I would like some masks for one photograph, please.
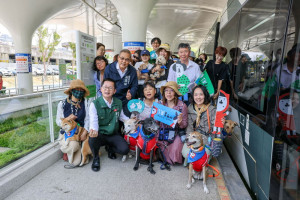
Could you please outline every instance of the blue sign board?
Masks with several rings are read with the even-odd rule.
[[[154,102],[151,111],[151,118],[152,118],[163,123],[168,125],[174,128],[178,120],[178,116],[182,113],[178,111],[170,108],[161,104]]]
[[[133,99],[129,101],[127,105],[128,106],[128,110],[131,112],[137,111],[135,112],[141,113],[144,109],[145,105],[143,101],[137,99]]]

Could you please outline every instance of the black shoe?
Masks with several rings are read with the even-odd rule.
[[[116,154],[113,152],[108,152],[108,158],[112,159],[116,159]]]
[[[93,161],[92,165],[91,166],[91,167],[93,171],[98,172],[100,169],[100,159],[98,158],[94,158]]]

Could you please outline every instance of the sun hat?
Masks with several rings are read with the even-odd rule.
[[[72,80],[70,84],[70,87],[65,91],[64,92],[65,94],[70,95],[71,95],[71,91],[76,88],[80,88],[84,90],[85,92],[84,97],[89,96],[90,94],[89,90],[87,88],[82,80],[78,79],[76,80]]]
[[[182,96],[182,95],[179,91],[178,89],[179,87],[177,83],[173,81],[171,81],[167,82],[164,86],[161,86],[160,91],[162,95],[164,90],[166,87],[172,88],[175,92],[176,92],[178,96]]]
[[[161,44],[158,49],[157,52],[159,52],[163,49],[167,50],[165,51],[170,51],[170,47],[169,44]]]

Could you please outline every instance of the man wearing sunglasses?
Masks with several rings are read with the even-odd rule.
[[[138,80],[136,70],[134,67],[129,64],[131,60],[131,54],[129,50],[128,49],[124,49],[120,51],[117,61],[112,63],[106,67],[104,74],[104,79],[109,78],[115,81],[116,85],[116,92],[114,96],[122,101],[123,109],[125,115],[129,117],[130,113],[127,107],[127,105],[128,101],[134,98],[136,94],[138,86]]]

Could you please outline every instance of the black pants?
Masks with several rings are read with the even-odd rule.
[[[89,144],[94,157],[94,158],[99,157],[99,150],[101,146],[108,146],[109,150],[110,151],[123,155],[124,155],[128,154],[129,150],[129,147],[127,143],[124,138],[120,135],[116,134],[114,135],[110,135],[98,134],[98,136],[93,138],[91,136],[89,139]]]

